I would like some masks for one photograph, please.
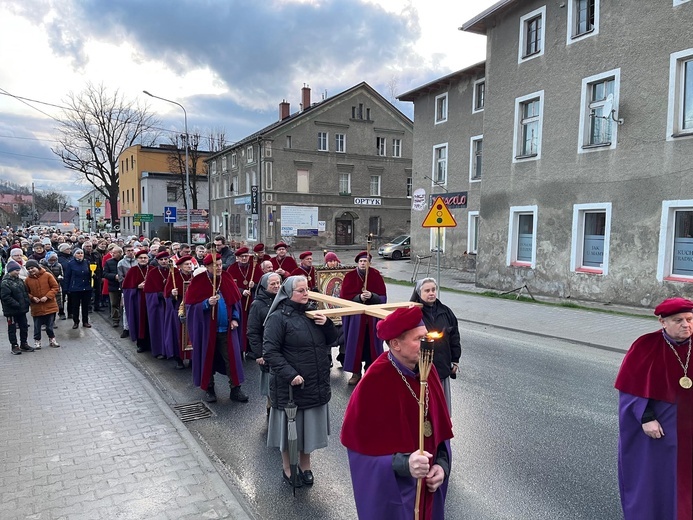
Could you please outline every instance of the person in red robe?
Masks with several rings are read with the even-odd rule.
[[[157,265],[148,271],[145,282],[144,290],[147,308],[150,338],[152,355],[159,359],[166,359],[173,358],[177,352],[171,344],[166,344],[164,340],[165,330],[163,326],[165,322],[165,318],[166,304],[164,296],[164,288],[170,272],[169,260],[170,256],[169,251],[165,250],[156,254],[156,261]]]
[[[222,269],[221,254],[207,255],[203,262],[207,271],[193,277],[185,296],[186,318],[193,347],[192,367],[194,384],[206,391],[205,400],[211,403],[217,400],[214,382],[214,373],[218,372],[228,376],[230,388],[230,400],[247,403],[248,397],[241,389],[244,378],[240,345],[240,327],[242,298],[230,274]]]
[[[442,385],[433,365],[428,376],[424,410],[424,454],[419,452],[419,400],[421,383],[418,372],[420,341],[427,333],[421,309],[416,307],[398,309],[378,323],[377,335],[388,342],[389,351],[380,355],[353,392],[346,410],[341,432],[341,442],[347,449],[357,512],[359,520],[409,520],[414,517],[418,479],[422,479],[419,508],[421,520],[442,520],[451,464],[450,439],[454,436]]]
[[[123,297],[127,320],[129,333],[131,340],[137,344],[137,352],[140,353],[144,352],[150,348],[150,342],[147,318],[146,299],[144,293],[144,286],[147,274],[151,266],[149,266],[149,257],[146,249],[142,249],[135,252],[136,265],[129,269],[122,283]]]
[[[258,243],[253,247],[253,251],[256,261],[257,266],[266,260],[271,260],[271,256],[265,253],[265,245],[262,243]]]
[[[693,374],[689,370],[693,329],[693,301],[678,297],[665,300],[653,310],[663,328],[640,337],[632,344],[625,356],[615,382],[615,388],[619,390],[619,420],[618,469],[621,500],[625,520],[691,520],[693,515]]]
[[[364,315],[343,316],[342,320],[345,346],[345,350],[343,366],[344,370],[353,374],[348,382],[349,385],[355,385],[361,380],[362,364],[368,369],[371,364],[383,351],[383,342],[376,336],[377,318]],[[370,266],[371,256],[365,250],[356,255],[355,260],[357,267],[346,274],[341,286],[340,298],[368,305],[388,303],[385,283],[379,271]]]
[[[313,262],[312,252],[306,251],[299,255],[300,263],[296,269],[289,275],[294,276],[303,276],[307,278],[309,290],[318,292],[316,272],[312,264]]]
[[[184,328],[179,315],[183,302],[184,286],[185,282],[190,282],[192,278],[193,268],[192,256],[181,256],[176,262],[176,268],[170,272],[164,290],[164,297],[166,301],[166,306],[164,326],[164,340],[167,344],[171,344],[174,350],[178,353],[174,358],[176,362],[176,369],[182,369],[186,367],[183,360],[191,359],[192,354],[191,350],[186,350],[187,338],[183,337]]]
[[[288,255],[288,250],[289,246],[283,242],[278,242],[273,248],[277,256],[271,258],[274,270],[275,272],[279,273],[283,280],[290,276],[291,274],[298,266],[294,258]]]
[[[247,328],[248,316],[254,293],[253,289],[261,277],[262,273],[257,268],[254,256],[252,262],[248,247],[241,247],[235,251],[236,261],[227,268],[227,272],[231,275],[242,297],[242,304],[241,309],[242,313],[241,328],[241,349],[244,353],[248,351],[247,340]]]

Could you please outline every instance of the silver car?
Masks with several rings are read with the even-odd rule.
[[[410,258],[411,245],[410,247],[411,237],[408,235],[402,235],[397,237],[390,242],[381,246],[378,251],[379,256],[386,258],[390,258],[394,260],[398,260],[402,258]]]

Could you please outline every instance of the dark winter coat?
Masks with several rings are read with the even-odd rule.
[[[92,282],[92,275],[89,262],[85,260],[79,261],[73,258],[67,265],[64,276],[64,284],[66,292],[74,292],[87,291],[92,289],[91,280]]]
[[[104,266],[103,273],[103,277],[108,280],[108,292],[116,292],[120,291],[120,282],[115,278],[118,274],[118,264],[119,260],[114,259],[116,258],[111,257],[106,262]]]
[[[436,299],[433,305],[428,305],[424,303],[422,309],[424,323],[428,331],[437,331],[443,333],[443,338],[438,340],[434,353],[434,364],[441,380],[445,379],[451,375],[452,363],[458,363],[461,356],[461,344],[457,318],[451,309]],[[419,303],[423,303],[421,299],[417,297],[411,299]]]
[[[0,299],[2,306],[4,316],[14,316],[22,314],[26,314],[29,310],[30,302],[28,291],[22,279],[18,277],[10,276],[9,274],[4,277],[0,283]]]
[[[67,264],[74,258],[71,253],[67,254],[62,252],[58,252],[58,261],[61,265],[63,269],[63,280],[60,281],[63,292],[66,292],[65,282],[64,275],[67,269]]]
[[[263,354],[263,342],[264,322],[274,299],[275,295],[269,292],[258,284],[255,298],[250,306],[247,327],[247,340],[251,351],[255,358],[261,358]],[[269,364],[260,365],[262,372],[269,372]]]
[[[327,354],[329,346],[336,338],[337,331],[329,318],[323,326],[319,326],[304,314],[307,306],[286,299],[267,319],[263,337],[263,357],[270,366],[271,371],[270,388],[270,398],[274,408],[283,409],[288,402],[290,382],[299,374],[304,380],[304,386],[293,386],[293,398],[299,409],[311,408],[327,404],[331,399],[330,376],[330,360]]]

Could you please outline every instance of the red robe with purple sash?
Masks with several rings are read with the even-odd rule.
[[[171,358],[178,354],[174,346],[165,342],[165,329],[164,329],[166,305],[163,292],[169,273],[169,267],[164,268],[157,266],[151,268],[147,274],[144,289],[147,309],[152,355],[156,357],[162,355],[167,358]]]
[[[178,313],[182,300],[184,282],[192,280],[192,273],[185,275],[178,269],[174,269],[172,273],[170,273],[164,288],[164,295],[166,302],[166,306],[164,328],[165,328],[164,341],[172,344],[175,351],[180,359],[191,359],[192,355],[192,351],[184,349],[183,327],[179,317]],[[171,294],[175,286],[178,292],[178,297]]]
[[[148,271],[154,267],[148,266],[142,267],[135,265],[129,269],[122,283],[122,288],[124,301],[128,322],[130,337],[133,342],[139,339],[144,339],[147,335],[148,326],[145,294],[143,289],[138,288],[140,283],[145,282]]]

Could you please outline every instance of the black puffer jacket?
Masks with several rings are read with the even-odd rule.
[[[25,314],[29,311],[30,305],[30,301],[28,291],[24,282],[21,278],[12,276],[8,274],[2,279],[0,286],[0,299],[2,306],[4,316],[15,316],[21,314]]]
[[[247,338],[250,349],[255,359],[261,358],[263,354],[263,340],[264,322],[273,301],[276,295],[269,292],[258,284],[255,298],[250,307],[247,328]],[[267,363],[259,366],[263,372],[269,372],[269,366]]]
[[[417,295],[413,295],[412,300],[423,304],[422,310],[424,323],[428,331],[437,331],[443,333],[443,338],[437,341],[436,347],[434,351],[434,364],[441,380],[445,379],[451,375],[452,363],[458,363],[461,355],[461,344],[457,318],[450,308],[443,304],[438,299],[431,305],[426,305]]]
[[[121,282],[115,279],[118,274],[117,266],[119,261],[114,258],[110,258],[107,260],[103,269],[103,277],[108,280],[108,292],[116,292],[120,291]]]
[[[283,409],[288,402],[289,384],[298,374],[304,378],[304,386],[293,386],[293,398],[299,409],[312,408],[326,404],[331,400],[330,377],[330,361],[327,355],[328,346],[336,339],[336,329],[329,318],[323,326],[318,326],[304,314],[307,306],[286,300],[268,317],[264,332],[263,358],[270,366],[271,371],[270,388],[270,397],[274,408]]]

